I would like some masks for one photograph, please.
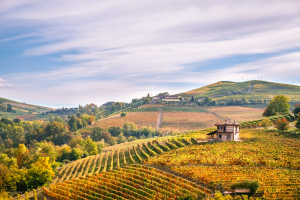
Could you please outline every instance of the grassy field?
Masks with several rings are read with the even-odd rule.
[[[209,96],[216,100],[230,100],[232,97],[238,99],[245,97],[248,99],[264,99],[268,100],[272,99],[276,95],[285,95],[291,98],[292,101],[300,101],[300,86],[292,85],[288,84],[276,83],[264,81],[252,80],[254,81],[238,82],[229,82],[223,81],[215,83],[199,88],[189,91],[181,93],[179,95],[186,98],[190,98],[193,96],[199,98]],[[251,84],[252,88],[251,92],[248,92]]]
[[[4,105],[11,104],[13,109],[14,111],[15,109],[15,113],[1,112],[0,113],[0,118],[6,118],[13,119],[21,115],[27,115],[30,113],[28,113],[30,109],[34,109],[37,112],[31,113],[36,115],[35,116],[39,115],[40,112],[51,110],[51,109],[51,108],[40,106],[34,105],[18,102],[3,98],[0,97],[0,100],[1,104],[6,104]],[[30,114],[29,116],[21,116],[20,119],[25,120],[32,120],[33,115]],[[54,109],[52,109],[52,110],[56,110]]]

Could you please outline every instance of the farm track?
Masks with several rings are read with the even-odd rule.
[[[251,93],[253,85],[254,84],[251,84],[247,92],[247,93]]]
[[[159,110],[160,110],[157,121],[156,129],[157,131],[160,127],[161,128],[163,117],[164,109],[163,111],[160,107]]]

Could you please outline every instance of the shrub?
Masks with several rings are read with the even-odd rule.
[[[177,149],[177,146],[169,142],[166,142],[166,144],[169,148],[173,149]]]
[[[255,180],[244,180],[246,181],[239,182],[231,185],[230,187],[232,190],[237,189],[250,189],[250,191],[251,195],[255,194],[257,192],[260,185],[259,181]]]
[[[275,128],[277,128],[277,129],[282,131],[284,130],[288,130],[289,128],[289,121],[284,118],[280,119],[277,119],[276,122]]]
[[[186,146],[182,143],[176,140],[171,141],[174,143],[179,147],[183,147]]]
[[[297,120],[295,124],[295,127],[299,129],[300,129],[300,117],[297,118],[297,119]],[[300,111],[298,114],[298,116],[299,116],[300,115]]]
[[[191,142],[194,144],[197,144],[197,140],[193,138],[191,138]]]
[[[126,115],[126,113],[122,112],[121,115],[121,117],[125,117]]]
[[[186,145],[190,145],[191,143],[187,140],[183,138],[182,137],[182,142]]]
[[[273,125],[272,121],[268,118],[266,118],[262,120],[260,124],[260,126],[264,128],[264,129],[268,129],[268,127]]]
[[[162,145],[158,143],[157,143],[160,148],[165,151],[170,151],[170,148],[168,146]]]

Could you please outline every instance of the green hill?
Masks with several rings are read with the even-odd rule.
[[[0,118],[7,118],[12,119],[18,116],[19,116],[22,118],[30,117],[39,115],[40,114],[43,112],[51,110],[56,110],[51,108],[41,106],[33,105],[19,102],[3,98],[0,97],[0,107],[3,108],[7,107],[8,103],[9,104],[12,106],[13,112],[2,111],[4,110],[0,109]]]
[[[285,95],[291,98],[291,101],[295,102],[300,101],[300,86],[293,85],[280,83],[269,82],[265,81],[254,80],[252,81],[240,82],[236,82],[222,81],[215,83],[199,88],[178,94],[179,95],[186,98],[190,98],[193,96],[196,98],[206,97],[208,96],[216,100],[228,100],[232,97],[238,99],[244,97],[248,99],[265,99],[269,100],[273,98],[273,96],[278,95]]]

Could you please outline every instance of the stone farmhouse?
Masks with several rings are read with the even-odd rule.
[[[224,120],[226,121],[215,124],[217,126],[217,130],[207,134],[209,138],[209,141],[240,141],[239,134],[239,128],[240,124],[235,121],[231,121],[226,119]]]

